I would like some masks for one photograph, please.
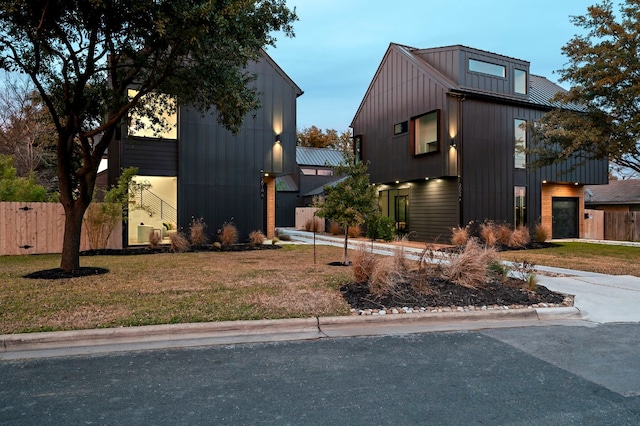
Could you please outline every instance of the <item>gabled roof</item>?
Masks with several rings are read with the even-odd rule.
[[[337,180],[324,185],[316,188],[310,191],[305,194],[302,195],[304,196],[313,196],[320,195],[324,193],[324,189],[327,185],[332,187],[345,180],[348,176],[345,176]]]
[[[340,165],[343,161],[343,156],[342,152],[334,149],[324,148],[318,148],[304,147],[296,146],[296,162],[299,166],[303,166],[334,167]]]
[[[455,45],[436,48],[420,49],[391,42],[371,81],[354,117],[357,117],[375,82],[387,58],[392,51],[401,53],[409,61],[416,65],[426,73],[437,83],[451,92],[473,94],[477,96],[487,96],[497,99],[504,99],[512,101],[550,109],[555,108],[564,108],[576,111],[585,111],[584,107],[577,104],[565,104],[550,101],[557,93],[566,92],[564,88],[543,77],[529,74],[529,92],[527,97],[513,96],[506,94],[489,93],[482,90],[468,87],[462,87],[438,70],[419,55],[422,52],[437,50],[445,50],[460,49],[487,53],[515,61],[526,62],[521,60],[461,45]]]
[[[591,185],[585,186],[585,204],[640,204],[640,180],[634,179],[627,180],[611,180],[608,185]]]
[[[263,56],[279,75],[293,87],[294,87],[296,94],[296,98],[304,94],[304,92],[288,75],[271,57],[263,48],[261,52]]]

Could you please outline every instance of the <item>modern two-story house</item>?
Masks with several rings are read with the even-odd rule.
[[[530,62],[460,45],[422,49],[391,43],[387,50],[352,121],[356,157],[369,163],[370,178],[376,184],[383,213],[394,219],[397,229],[415,240],[449,242],[452,228],[474,221],[488,220],[532,227],[537,222],[549,230],[553,238],[580,237],[583,231],[583,185],[607,184],[608,179],[608,161],[590,161],[582,164],[573,160],[537,169],[529,168],[525,152],[530,136],[529,126],[553,108],[581,108],[576,105],[560,105],[550,101],[554,94],[564,89],[543,77],[530,75]]]
[[[205,116],[187,105],[178,104],[177,115],[171,118],[176,125],[161,136],[123,126],[118,138],[112,142],[108,152],[108,182],[114,184],[123,168],[134,166],[139,168],[136,180],[151,183],[151,188],[137,195],[131,203],[144,205],[153,213],[132,209],[123,240],[125,245],[148,242],[149,229],[164,233],[164,223],[174,223],[179,228],[187,229],[193,218],[201,218],[206,222],[210,240],[215,241],[217,230],[226,222],[234,222],[242,241],[254,230],[261,230],[271,238],[275,229],[275,179],[277,175],[292,173],[295,167],[296,121],[296,100],[303,92],[266,52],[262,52],[261,60],[248,65],[247,71],[256,75],[255,85],[260,96],[260,108],[246,116],[239,133],[234,135],[218,123],[215,111]]]

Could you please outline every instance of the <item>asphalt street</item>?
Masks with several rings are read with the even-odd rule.
[[[342,338],[165,349],[34,359],[0,361],[0,424],[23,425],[62,424],[200,424],[357,425],[418,424],[459,425],[463,424],[520,425],[640,425],[640,362],[636,343],[640,340],[640,324],[586,324],[582,326],[548,326]]]

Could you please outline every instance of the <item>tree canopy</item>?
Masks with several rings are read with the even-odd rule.
[[[61,202],[65,209],[65,234],[60,268],[69,271],[79,268],[79,246],[82,217],[92,198],[98,165],[118,126],[127,120],[130,110],[135,108],[136,114],[145,116],[152,127],[167,125],[157,118],[176,105],[171,102],[157,103],[156,93],[169,94],[183,104],[205,112],[215,108],[220,123],[234,132],[238,131],[245,116],[259,106],[256,90],[251,84],[254,77],[245,71],[247,63],[259,59],[263,47],[276,44],[274,32],[281,31],[288,36],[293,36],[292,24],[297,18],[294,11],[288,10],[284,0],[127,0],[0,0],[0,68],[12,72],[18,72],[29,76],[50,115],[57,134],[57,171]],[[129,88],[136,88],[135,95],[130,97]]]
[[[559,70],[560,81],[570,83],[571,89],[554,97],[555,101],[582,106],[582,112],[566,108],[556,109],[544,115],[533,129],[534,145],[531,150],[534,155],[534,165],[544,165],[564,160],[572,156],[585,160],[608,158],[620,166],[640,172],[640,153],[638,143],[640,136],[640,3],[636,0],[625,0],[618,12],[614,11],[612,0],[606,0],[589,8],[585,15],[571,17],[572,23],[583,30],[583,34],[575,36],[561,49],[569,60],[564,69]]]
[[[344,263],[348,263],[347,247],[348,243],[348,228],[362,224],[379,210],[376,189],[370,182],[366,164],[360,162],[356,164],[352,156],[345,154],[345,159],[342,165],[334,168],[337,175],[344,175],[345,177],[334,184],[324,186],[324,199],[317,199],[314,204],[318,208],[317,216],[329,219],[342,225],[345,230]]]
[[[315,126],[310,126],[312,127],[305,128],[297,132],[297,145],[303,147],[326,148],[336,149],[345,152],[350,152],[352,148],[351,136],[351,132],[349,129],[340,133],[334,129],[326,129],[325,131]]]

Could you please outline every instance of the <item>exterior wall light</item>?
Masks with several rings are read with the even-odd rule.
[[[456,138],[452,138],[450,141],[450,147],[455,149],[457,146],[455,139]]]

